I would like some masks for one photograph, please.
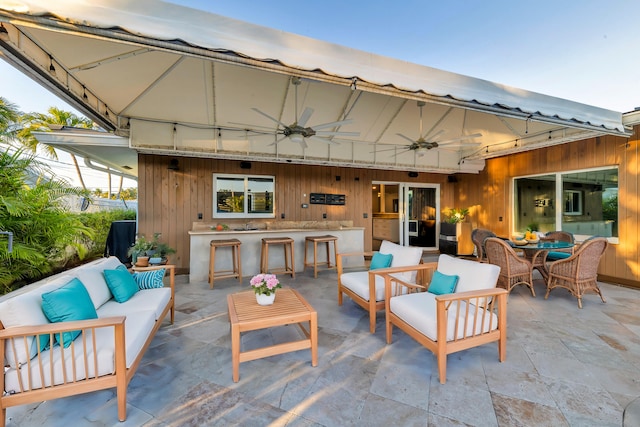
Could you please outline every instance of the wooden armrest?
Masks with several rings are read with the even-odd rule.
[[[464,292],[449,294],[439,295],[435,297],[436,301],[452,301],[469,299],[474,298],[480,298],[496,296],[503,295],[507,295],[508,291],[503,288],[493,288],[489,289],[476,290]]]
[[[106,327],[124,324],[126,316],[115,316],[95,319],[74,321],[53,323],[40,325],[24,326],[12,327],[0,330],[0,339],[6,339],[31,335],[49,334],[75,330]]]

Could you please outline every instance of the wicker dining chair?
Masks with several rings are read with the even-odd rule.
[[[585,293],[592,292],[599,295],[603,303],[606,302],[597,283],[597,271],[600,260],[608,245],[607,239],[602,237],[594,237],[584,241],[576,252],[568,258],[551,263],[548,269],[549,274],[547,282],[547,288],[545,299],[547,299],[551,290],[557,287],[561,287],[566,289],[578,299],[578,307],[582,309],[582,298]]]
[[[487,259],[484,244],[485,239],[489,237],[498,237],[492,231],[485,229],[477,228],[472,230],[471,237],[472,241],[476,248],[477,255],[478,261],[483,262],[487,262]]]
[[[488,262],[500,267],[500,274],[498,279],[497,286],[506,289],[509,293],[517,285],[525,285],[529,287],[533,297],[535,297],[532,274],[532,264],[527,260],[517,254],[512,247],[503,240],[496,237],[489,237],[484,242]]]

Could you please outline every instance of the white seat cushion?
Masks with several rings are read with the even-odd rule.
[[[21,374],[24,389],[36,389],[41,387],[43,377],[45,386],[64,383],[62,364],[62,350],[60,346],[56,346],[43,352],[40,358],[42,362],[42,373],[37,358],[32,359],[30,363],[32,384],[28,383],[28,374],[29,365],[23,365],[19,371],[14,368],[8,369],[5,373],[5,391],[10,392],[20,392],[19,373]],[[153,311],[138,311],[126,314],[125,327],[126,365],[128,369],[140,352],[151,332],[156,320]],[[96,330],[97,355],[97,369],[94,363],[94,355],[93,348],[90,344],[93,340],[91,331],[87,332],[88,353],[87,368],[89,377],[93,377],[97,371],[99,376],[110,374],[115,371],[114,327],[109,328],[101,328]],[[75,348],[75,381],[87,378],[82,351],[82,333],[74,342]],[[64,360],[67,377],[67,382],[73,379],[72,353],[70,348],[64,349]],[[53,370],[51,366],[51,352],[53,356]]]
[[[343,273],[340,277],[341,282],[343,287],[345,287],[351,290],[368,302],[370,298],[368,271],[361,271],[359,272],[355,272]],[[384,279],[380,276],[375,275],[375,301],[383,301],[385,298],[385,288]]]
[[[413,293],[390,298],[390,311],[433,341],[437,341],[436,295],[427,292]],[[484,309],[479,309],[477,324],[474,320],[476,307],[470,304],[466,329],[462,320],[459,322],[456,334],[456,302],[454,302],[448,311],[447,322],[447,341],[464,338],[474,334],[474,323],[476,327],[475,334],[497,329],[497,317],[495,313],[486,313]],[[467,303],[461,301],[460,313],[467,313]],[[484,324],[482,320],[483,314],[485,318]]]
[[[153,311],[155,316],[154,321],[159,318],[169,302],[171,297],[171,287],[162,288],[146,289],[140,290],[124,303],[119,303],[112,299],[100,307],[97,311],[99,317],[117,316],[122,315],[127,316],[132,312],[143,310]]]
[[[490,289],[496,287],[501,267],[491,264],[457,258],[444,254],[440,254],[438,261],[437,270],[443,274],[452,275],[458,275],[459,279],[455,291],[457,293],[475,290]]]

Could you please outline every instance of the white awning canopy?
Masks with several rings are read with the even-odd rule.
[[[78,108],[105,128],[130,138],[130,146],[137,151],[163,154],[441,172],[479,172],[486,158],[607,134],[627,136],[620,113],[402,61],[158,1],[95,0],[91,1],[0,0],[0,19],[9,35],[0,39],[1,56]]]

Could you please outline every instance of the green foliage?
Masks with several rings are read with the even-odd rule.
[[[451,223],[458,223],[464,221],[465,217],[469,214],[469,209],[467,208],[457,209],[459,208],[453,208],[455,209],[450,209],[449,212],[446,222]]]
[[[532,222],[527,226],[526,231],[532,232],[537,231],[539,231],[539,224],[536,222]]]
[[[63,181],[45,178],[40,172],[39,164],[33,156],[27,155],[22,151],[7,148],[4,152],[0,152],[0,230],[13,232],[14,236],[13,252],[9,253],[6,240],[0,241],[0,290],[5,293],[43,276],[53,269],[62,266],[68,261],[70,254],[79,253],[77,249],[81,238],[93,238],[94,234],[92,230],[81,223],[77,217],[66,213],[64,207],[64,198],[69,195],[86,196],[85,192],[77,188],[70,187]]]
[[[611,221],[618,221],[618,196],[617,192],[610,196],[603,199],[603,219]]]

